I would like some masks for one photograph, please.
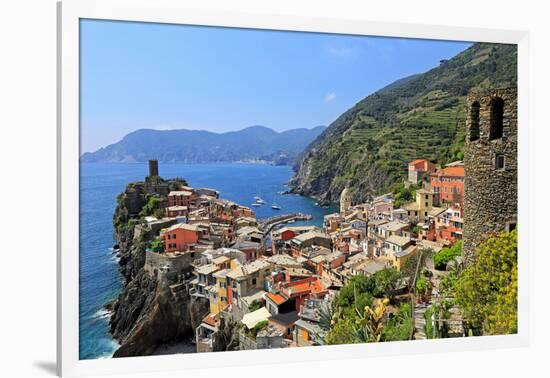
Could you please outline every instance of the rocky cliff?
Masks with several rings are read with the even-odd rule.
[[[300,194],[317,197],[321,203],[337,201],[342,190],[348,185],[355,203],[386,191],[405,177],[408,162],[418,158],[428,159],[438,164],[445,164],[451,161],[462,159],[465,134],[466,96],[473,88],[508,87],[517,85],[517,46],[500,44],[476,43],[450,60],[442,61],[440,65],[427,72],[402,79],[370,95],[340,116],[318,137],[306,149],[296,167],[296,173],[291,182],[292,191]]]
[[[125,280],[125,288],[114,303],[108,304],[113,314],[110,321],[110,329],[113,336],[121,344],[114,357],[151,355],[160,345],[190,340],[202,318],[208,311],[208,301],[204,299],[195,300],[189,296],[189,292],[185,282],[168,283],[159,281],[144,270],[145,257],[147,241],[152,236],[145,232],[139,221],[130,217],[129,207],[145,207],[149,202],[147,188],[140,187],[136,193],[136,186],[131,184],[119,197],[113,221],[115,229],[115,239],[119,248],[119,269]]]

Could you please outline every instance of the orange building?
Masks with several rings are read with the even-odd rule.
[[[200,233],[200,229],[195,225],[181,223],[171,226],[163,233],[165,252],[181,251],[186,251],[190,245],[198,242]]]
[[[408,164],[408,181],[411,183],[416,184],[421,181],[423,177],[428,175],[436,171],[435,165],[427,160],[422,159],[418,159],[413,161]]]
[[[431,191],[435,193],[437,198],[442,202],[463,204],[464,192],[464,164],[458,164],[456,165],[450,165],[432,174],[430,183]]]

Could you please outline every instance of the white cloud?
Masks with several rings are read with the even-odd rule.
[[[325,103],[329,103],[335,100],[336,98],[336,94],[334,92],[330,92],[332,93],[329,93],[325,96],[324,101]]]

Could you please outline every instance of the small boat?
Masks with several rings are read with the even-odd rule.
[[[254,196],[254,198],[253,196],[254,200],[259,201],[257,200],[261,200],[262,199],[258,196]]]
[[[252,203],[251,206],[255,207],[259,207],[262,205],[260,203],[254,202],[256,203]]]
[[[275,210],[279,210],[282,208],[276,204],[275,200],[275,196],[273,196],[272,204],[271,208]]]
[[[256,203],[260,204],[264,204],[265,202],[263,199],[259,198],[257,200],[256,198]]]

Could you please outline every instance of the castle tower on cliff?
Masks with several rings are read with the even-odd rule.
[[[505,231],[511,231],[516,227],[518,198],[517,193],[517,88],[504,88],[473,92],[468,97],[464,159],[465,174],[464,197],[464,221],[463,254],[467,260],[471,259],[476,249],[490,234]]]
[[[344,214],[351,206],[352,203],[351,198],[351,194],[349,190],[350,189],[346,187],[341,193],[340,198],[340,213]]]
[[[149,167],[149,177],[154,177],[159,176],[158,161],[159,160],[154,159],[148,161]]]

